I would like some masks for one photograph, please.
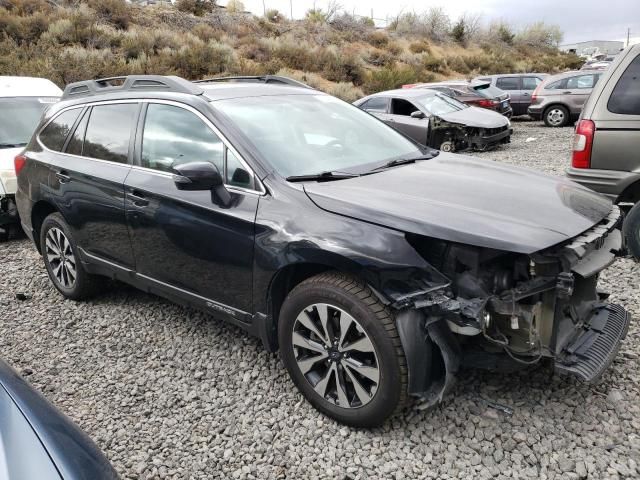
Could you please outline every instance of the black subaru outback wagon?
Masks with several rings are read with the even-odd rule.
[[[378,425],[413,397],[425,407],[440,401],[463,366],[494,368],[507,364],[532,364],[546,357],[554,360],[556,370],[590,382],[600,376],[615,356],[630,319],[624,308],[605,302],[606,295],[596,290],[599,271],[610,265],[621,248],[620,211],[607,199],[565,179],[437,151],[418,145],[358,108],[287,79],[262,77],[192,83],[176,77],[133,76],[70,84],[61,101],[47,112],[26,150],[15,159],[19,187],[17,201],[24,228],[43,257],[51,281],[65,297],[79,301],[97,292],[103,277],[114,278],[181,303],[202,309],[259,336],[269,350],[278,350],[295,384],[316,408],[341,422],[358,426]]]

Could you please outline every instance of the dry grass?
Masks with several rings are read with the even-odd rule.
[[[283,72],[351,102],[363,94],[401,86],[406,83],[501,72],[533,71],[554,72],[579,66],[577,57],[560,53],[556,49],[530,45],[530,40],[513,45],[488,37],[471,43],[465,48],[451,41],[439,41],[419,35],[377,30],[369,23],[354,19],[344,13],[332,22],[306,21],[288,21],[283,16],[263,18],[217,10],[197,16],[168,7],[137,7],[120,0],[66,0],[55,6],[46,0],[0,0],[0,73],[7,75],[36,75],[50,78],[60,85],[75,80],[134,73],[176,74],[192,79],[215,75],[234,74],[252,75]]]

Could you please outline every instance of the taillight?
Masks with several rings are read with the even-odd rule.
[[[421,84],[417,83],[414,83],[416,84],[406,84],[402,85],[402,89],[406,89],[413,88]]]
[[[494,100],[486,99],[482,99],[477,101],[477,105],[484,108],[492,108],[496,106],[499,102]]]
[[[25,165],[27,159],[25,155],[19,154],[21,155],[17,155],[14,159],[14,167],[16,175],[17,176]]]
[[[532,103],[536,101],[537,99],[537,95],[538,93],[541,88],[542,84],[539,84],[535,89],[532,94],[531,99]]]
[[[593,121],[589,120],[580,120],[576,127],[573,143],[572,166],[575,168],[590,168],[590,164],[592,147],[595,130],[595,125]]]

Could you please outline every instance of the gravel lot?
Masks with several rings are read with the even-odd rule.
[[[640,478],[640,328],[634,323],[613,366],[601,383],[593,387],[554,375],[546,363],[515,375],[464,371],[454,393],[432,412],[409,412],[378,429],[366,431],[346,428],[318,414],[295,390],[277,356],[266,353],[258,340],[204,315],[120,285],[90,303],[65,302],[49,283],[40,258],[26,239],[0,244],[0,354],[95,439],[124,478],[334,478],[341,479],[398,478]],[[477,156],[561,174],[568,161],[572,129],[548,129],[537,123],[514,122],[513,144]],[[618,261],[605,272],[601,286],[612,293],[612,299],[623,304],[640,319],[640,267],[628,259]],[[512,416],[489,406],[492,401],[513,408]],[[23,302],[14,298],[17,291],[31,296]]]

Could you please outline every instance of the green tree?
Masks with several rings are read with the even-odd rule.
[[[468,34],[465,20],[461,17],[454,25],[451,31],[451,35],[454,40],[458,43],[462,45],[466,44]]]

